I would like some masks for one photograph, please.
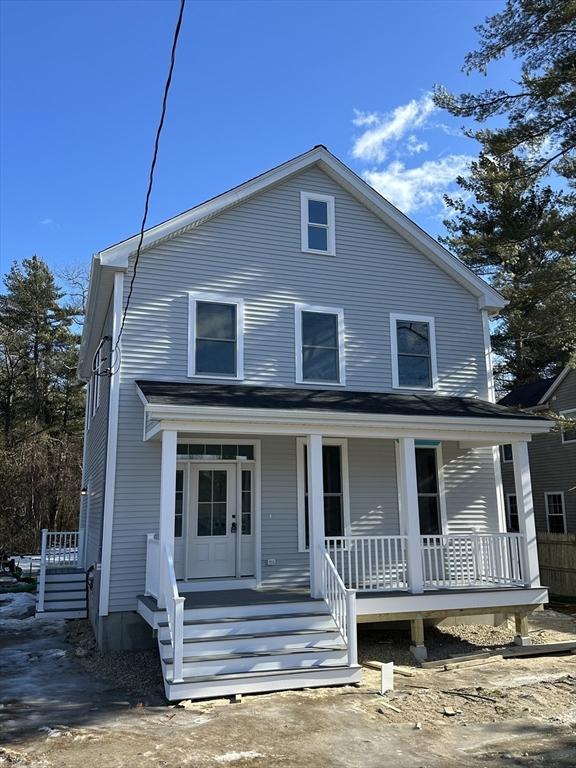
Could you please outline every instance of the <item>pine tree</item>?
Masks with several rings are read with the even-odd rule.
[[[0,403],[3,425],[0,442],[0,540],[6,545],[19,550],[36,546],[41,527],[69,526],[75,524],[79,495],[83,417],[83,386],[75,379],[79,340],[73,326],[75,308],[64,303],[64,297],[47,265],[40,258],[34,257],[13,266],[4,281],[6,292],[0,298]]]

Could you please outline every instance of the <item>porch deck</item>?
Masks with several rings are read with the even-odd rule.
[[[261,589],[238,589],[234,590],[222,590],[191,592],[180,592],[184,600],[184,610],[238,607],[242,606],[275,605],[294,603],[303,603],[318,602],[311,597],[308,590],[300,589],[285,589],[281,590]],[[151,596],[139,596],[138,600],[153,611],[159,610],[156,599]]]

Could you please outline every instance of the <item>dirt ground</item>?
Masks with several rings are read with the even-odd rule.
[[[483,666],[444,671],[419,668],[408,653],[408,631],[361,626],[359,642],[360,660],[393,661],[412,666],[413,677],[395,676],[395,690],[379,696],[379,672],[365,669],[362,685],[243,697],[241,704],[224,699],[174,706],[164,702],[156,653],[97,654],[86,622],[40,621],[33,618],[33,601],[30,595],[7,595],[0,597],[0,765],[40,768],[163,768],[227,766],[234,768],[385,768],[523,767],[572,768],[576,765],[576,655],[507,659]],[[510,644],[513,628],[470,625],[427,630],[426,636],[431,658]],[[576,616],[547,609],[534,615],[529,628],[536,643],[576,640]]]

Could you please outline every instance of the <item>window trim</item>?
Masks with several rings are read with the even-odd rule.
[[[432,316],[398,313],[390,313],[389,319],[390,325],[391,352],[392,362],[392,385],[393,389],[421,391],[436,391],[438,387],[435,318]],[[430,355],[431,379],[432,385],[427,387],[404,385],[399,385],[398,351],[397,336],[397,321],[421,322],[428,323],[429,327]]]
[[[300,194],[301,218],[301,252],[323,255],[335,256],[335,198],[331,195],[301,191]],[[313,249],[308,247],[308,227],[309,223],[308,214],[308,200],[324,202],[327,202],[327,242],[328,250],[323,250]]]
[[[545,501],[546,519],[546,524],[547,532],[552,533],[554,532],[550,531],[549,517],[550,519],[549,502],[549,496],[560,496],[562,504],[562,517],[563,521],[564,535],[567,531],[566,510],[565,500],[563,491],[546,491],[544,494]],[[552,517],[560,517],[560,514],[553,514]]]
[[[345,359],[345,339],[344,310],[340,308],[316,306],[303,304],[295,304],[295,353],[296,373],[295,380],[297,384],[308,385],[335,386],[345,386],[346,382]],[[338,345],[339,377],[339,381],[324,381],[320,380],[304,379],[303,374],[302,317],[303,312],[337,315],[338,321]]]
[[[513,463],[513,453],[510,458],[507,459],[505,453],[505,449],[506,445],[509,445],[512,452],[512,444],[510,443],[503,444],[505,443],[501,444],[501,459],[502,463],[506,464],[510,464]]]
[[[511,517],[510,499],[513,498],[517,501],[517,494],[514,492],[507,492],[506,495],[506,518],[507,528],[508,532],[512,532]],[[519,524],[520,519],[519,512],[517,507],[516,515],[518,518],[518,528],[520,527]]]
[[[310,551],[306,544],[305,505],[305,481],[304,448],[308,443],[307,438],[297,437],[297,507],[298,529],[298,553],[306,553]],[[350,499],[348,444],[347,438],[332,438],[324,437],[321,445],[338,445],[341,449],[342,490],[344,527],[343,536],[351,536]]]
[[[188,354],[187,377],[192,378],[200,378],[210,380],[218,379],[231,380],[243,380],[244,376],[244,299],[217,293],[199,292],[188,291],[188,345],[187,350]],[[196,342],[196,315],[198,302],[234,305],[236,306],[236,374],[217,374],[197,373],[195,352]]]
[[[438,490],[439,509],[440,517],[440,533],[437,535],[447,535],[450,533],[448,521],[446,498],[443,452],[441,443],[434,445],[426,445],[422,444],[418,445],[416,441],[415,448],[415,452],[422,449],[430,448],[435,450],[436,458],[436,467]],[[431,536],[435,534],[420,534],[425,536],[427,535]],[[417,490],[417,497],[420,495]]]
[[[569,445],[576,444],[576,438],[568,440],[564,439],[565,435],[564,429],[561,429],[561,445]],[[561,417],[567,414],[574,414],[576,418],[576,408],[568,408],[570,409],[565,409],[559,412]],[[576,431],[576,426],[574,428]]]

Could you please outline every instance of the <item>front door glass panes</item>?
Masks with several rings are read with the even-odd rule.
[[[184,470],[177,468],[176,475],[175,504],[175,514],[174,537],[182,537],[183,529],[184,490]]]
[[[242,470],[241,475],[241,533],[244,535],[250,535],[252,531],[252,506],[253,502],[252,479],[252,470]]]
[[[339,348],[338,315],[331,313],[302,311],[302,373],[304,381],[331,382],[337,383],[340,377],[339,364]]]
[[[221,460],[254,460],[254,446],[242,444],[206,444],[191,443],[187,444],[178,444],[177,449],[177,454],[179,459],[189,458],[195,460],[206,460],[210,461]]]
[[[344,536],[343,486],[341,452],[341,445],[324,445],[322,449],[323,461],[324,509],[325,537],[331,537]],[[307,446],[304,446],[305,512],[305,528],[306,546],[309,546],[308,480]]]
[[[439,491],[436,452],[435,448],[416,448],[416,466],[420,531],[421,535],[437,535],[441,534],[440,512]]]
[[[397,320],[398,382],[400,386],[430,388],[432,383],[430,347],[430,325],[425,322],[416,322],[405,320]]]
[[[209,470],[200,469],[198,473],[198,517],[197,532],[198,536],[224,536],[227,532],[227,482],[228,474],[226,470]]]
[[[237,308],[235,304],[218,303],[198,301],[196,305],[196,351],[195,370],[196,374],[236,376],[237,371],[236,357],[237,341]]]

